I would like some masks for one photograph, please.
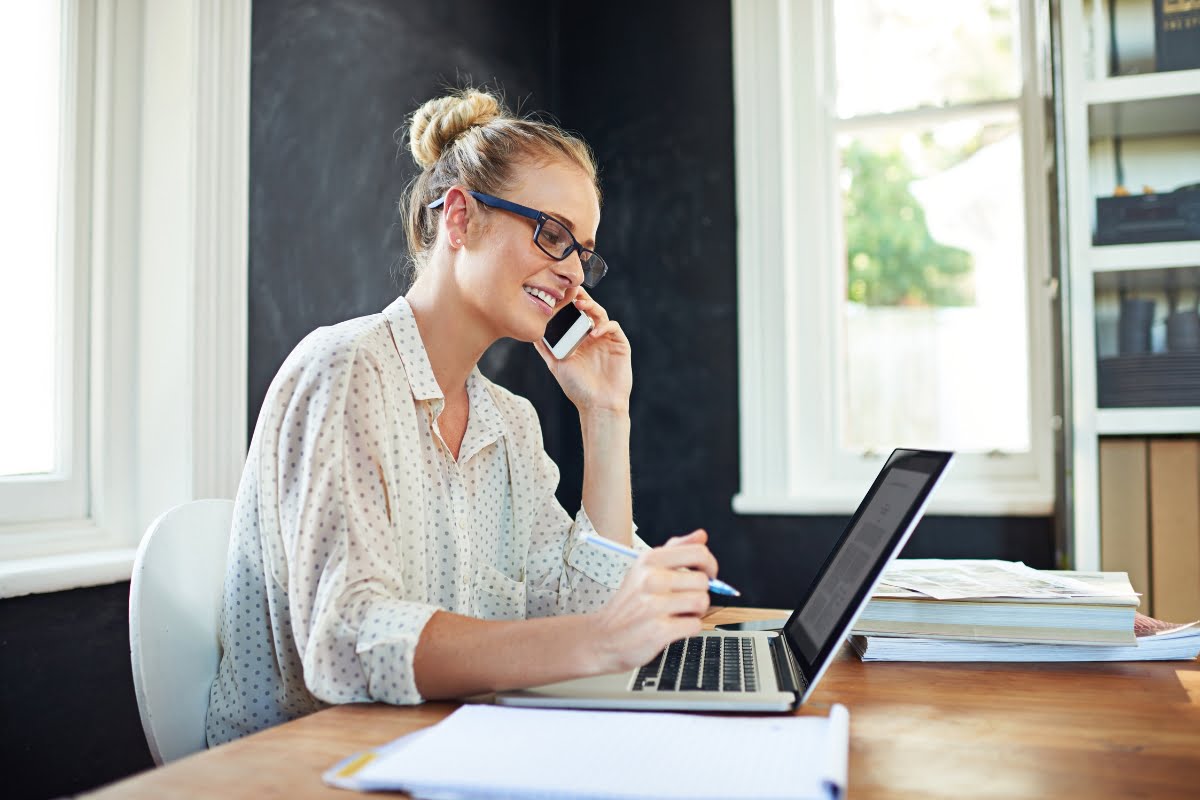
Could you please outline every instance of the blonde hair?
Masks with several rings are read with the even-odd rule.
[[[410,183],[399,206],[404,219],[410,259],[417,276],[427,262],[438,233],[438,211],[426,208],[455,184],[488,194],[503,196],[503,186],[511,180],[514,167],[520,163],[537,163],[557,157],[565,158],[586,173],[600,197],[596,165],[592,151],[584,141],[550,122],[513,116],[496,95],[470,87],[426,102],[411,115],[408,133],[409,149],[421,171]]]

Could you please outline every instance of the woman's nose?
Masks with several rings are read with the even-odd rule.
[[[559,276],[564,278],[569,281],[571,286],[578,286],[582,284],[584,277],[584,272],[579,253],[576,249],[563,260],[558,262],[558,266],[554,270]]]

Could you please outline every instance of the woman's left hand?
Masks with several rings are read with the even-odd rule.
[[[595,326],[585,339],[567,359],[560,361],[553,356],[543,341],[536,341],[535,346],[566,395],[580,411],[603,410],[627,413],[632,384],[631,349],[629,342],[619,324],[609,318],[605,310],[580,287],[574,303],[579,310],[591,318]]]

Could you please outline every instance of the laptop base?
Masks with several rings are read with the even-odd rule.
[[[767,631],[772,632],[781,630],[787,622],[787,618],[772,619],[720,624],[715,626],[716,630],[737,631]]]

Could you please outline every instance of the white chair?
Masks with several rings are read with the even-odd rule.
[[[138,548],[131,579],[129,618],[131,659],[135,692],[144,732],[155,763],[160,765],[206,748],[205,722],[209,691],[218,666],[218,623],[233,507],[230,500],[198,500],[174,507],[152,522]]]

